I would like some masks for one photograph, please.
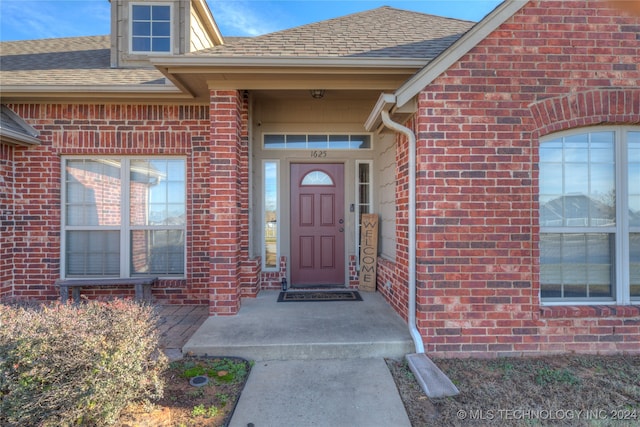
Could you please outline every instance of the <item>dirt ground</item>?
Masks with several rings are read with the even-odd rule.
[[[431,426],[497,425],[518,426],[545,425],[588,426],[640,426],[640,356],[549,356],[536,358],[470,359],[438,359],[434,361],[449,377],[460,390],[459,396],[431,401],[424,394],[404,361],[386,360],[414,427]]]
[[[172,363],[164,376],[165,382],[164,398],[152,403],[133,405],[122,414],[119,427],[207,427],[225,425],[230,419],[250,371],[251,364],[241,359],[219,358],[206,359],[186,358]],[[206,385],[197,387],[190,384],[190,378],[205,375],[209,381]]]
[[[413,427],[485,425],[516,426],[640,426],[640,356],[548,356],[535,358],[472,359],[439,359],[433,360],[451,379],[461,392],[458,396],[431,401],[423,392],[404,361],[386,360],[397,386]],[[165,375],[166,385],[163,399],[150,405],[139,405],[129,408],[121,419],[120,427],[184,427],[223,426],[229,420],[249,373],[251,363],[244,361],[237,365],[238,360],[210,359],[205,364],[197,359],[184,359],[173,363]],[[211,377],[209,385],[201,387],[190,386],[188,377],[204,371]]]

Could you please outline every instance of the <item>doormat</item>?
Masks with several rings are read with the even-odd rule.
[[[298,301],[302,302],[321,301],[363,301],[358,291],[288,291],[286,292],[280,292],[277,302],[293,302]]]

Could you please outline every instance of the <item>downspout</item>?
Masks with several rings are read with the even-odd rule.
[[[407,137],[408,143],[409,165],[408,227],[408,272],[409,276],[408,283],[409,292],[408,297],[408,321],[409,331],[415,346],[415,352],[419,354],[424,352],[424,344],[416,323],[416,214],[416,137],[413,131],[407,127],[393,121],[391,119],[388,111],[383,109],[381,112],[382,121],[387,128],[403,134]]]

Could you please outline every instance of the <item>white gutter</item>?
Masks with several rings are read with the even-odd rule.
[[[408,150],[409,182],[408,209],[408,284],[409,291],[408,300],[408,322],[409,330],[415,346],[415,353],[424,353],[424,347],[421,335],[417,328],[416,319],[416,201],[416,136],[412,130],[398,123],[392,121],[387,110],[380,110],[382,120],[385,126],[395,131],[403,134],[407,137],[409,146]]]

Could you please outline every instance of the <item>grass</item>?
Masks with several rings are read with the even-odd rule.
[[[228,423],[247,378],[252,364],[242,359],[230,358],[195,358],[191,357],[172,362],[164,375],[165,383],[164,397],[153,403],[152,407],[143,407],[139,405],[131,406],[122,417],[119,426],[124,427],[146,427],[171,426],[186,427],[221,426]],[[208,384],[200,387],[190,386],[189,381],[192,377],[205,375],[209,380]]]
[[[640,426],[640,356],[610,356],[564,355],[532,358],[482,359],[435,359],[435,363],[448,375],[461,392],[458,396],[430,401],[423,393],[404,362],[392,361],[388,362],[413,426],[480,425],[535,426],[541,425],[618,426]]]

